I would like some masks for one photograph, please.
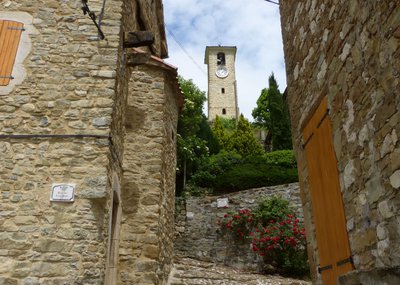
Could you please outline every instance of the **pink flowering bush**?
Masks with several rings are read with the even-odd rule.
[[[254,210],[244,209],[238,211],[225,214],[223,219],[219,222],[222,229],[229,232],[242,241],[248,240],[251,244],[252,251],[263,257],[265,263],[271,265],[276,268],[278,272],[291,275],[304,275],[308,273],[308,266],[306,250],[306,241],[305,230],[303,224],[289,207],[289,204],[284,202],[282,198],[274,197],[261,202],[258,208]]]

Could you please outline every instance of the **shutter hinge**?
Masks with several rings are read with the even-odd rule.
[[[347,263],[349,263],[353,264],[353,259],[351,256],[347,258],[339,261],[337,263],[336,261],[336,266],[341,266]],[[322,273],[321,272],[326,270],[333,269],[333,268],[332,264],[329,265],[321,267],[318,267],[318,273]]]
[[[328,270],[333,268],[333,266],[332,265],[328,265],[323,267],[318,267],[318,272],[321,273],[323,271]]]
[[[21,27],[9,27],[6,29],[13,30],[18,30],[25,31],[25,28]]]
[[[317,128],[319,128],[322,123],[327,116],[329,116],[329,111],[331,110],[327,109],[325,113],[317,125]]]
[[[0,76],[0,79],[5,79],[3,78],[10,79],[14,79],[14,77],[12,76]]]
[[[345,265],[343,264],[349,263],[353,264],[353,259],[351,256],[347,258],[339,261],[337,263],[336,262],[337,266]]]
[[[312,137],[313,137],[314,133],[311,133],[311,134],[303,145],[302,146],[304,150],[307,144],[308,144]]]

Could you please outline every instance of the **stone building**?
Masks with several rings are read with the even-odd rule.
[[[288,87],[288,100],[291,116],[294,147],[297,157],[303,206],[308,237],[310,263],[314,281],[318,284],[392,284],[400,284],[400,142],[398,138],[400,131],[400,59],[400,6],[398,1],[341,1],[307,0],[295,1],[281,0],[280,8]]]
[[[235,69],[236,47],[234,46],[206,46],[204,63],[207,64],[208,76],[208,120],[213,121],[217,116],[221,117],[238,119],[239,115]]]
[[[57,1],[5,0],[0,2],[0,189],[0,284],[16,285],[57,284],[165,284],[171,268],[172,258],[175,170],[175,147],[177,118],[183,99],[178,85],[176,68],[167,64],[161,59],[167,56],[162,0]],[[106,36],[101,40],[94,21]]]

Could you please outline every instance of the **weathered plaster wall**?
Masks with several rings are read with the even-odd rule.
[[[319,276],[315,273],[318,262],[316,243],[312,235],[313,231],[312,216],[308,186],[305,154],[302,147],[301,129],[306,122],[307,116],[316,106],[321,97],[327,96],[333,130],[333,141],[337,159],[350,243],[356,270],[370,270],[400,266],[400,219],[400,197],[398,193],[400,186],[400,143],[398,138],[400,114],[399,80],[400,68],[400,7],[397,1],[330,1],[305,0],[294,3],[281,0],[281,15],[288,87],[288,98],[292,122],[293,140],[298,162],[302,199],[310,247],[310,257],[315,278],[319,283]]]
[[[268,197],[279,196],[290,201],[291,206],[298,210],[298,213],[301,218],[301,203],[299,195],[299,187],[297,183],[292,184],[276,186],[247,190],[221,196],[213,196],[202,198],[191,197],[177,202],[176,225],[176,232],[175,249],[178,254],[200,260],[221,263],[240,269],[246,269],[263,271],[263,262],[251,251],[248,243],[238,244],[233,240],[231,236],[222,234],[220,227],[217,221],[222,219],[224,215],[229,211],[234,211],[246,208],[252,209],[258,206],[258,201]],[[228,207],[218,207],[218,199],[228,198]]]

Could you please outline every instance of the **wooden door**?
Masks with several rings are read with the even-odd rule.
[[[304,145],[306,155],[309,187],[311,193],[312,205],[320,265],[317,270],[321,273],[322,280],[324,285],[334,285],[338,284],[337,277],[353,269],[350,249],[349,244],[342,198],[340,190],[337,162],[333,147],[332,140],[331,122],[328,113],[326,97],[324,98],[306,126],[303,131]]]

